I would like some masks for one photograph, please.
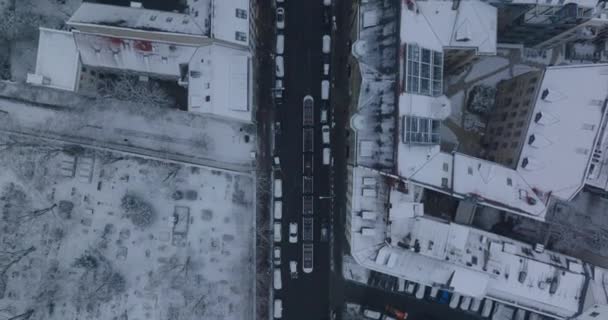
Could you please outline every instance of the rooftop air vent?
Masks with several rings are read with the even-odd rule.
[[[545,100],[549,94],[549,90],[548,89],[544,89],[542,92],[541,97],[541,99]]]
[[[522,160],[522,165],[521,163],[522,168],[526,168],[526,167],[529,163],[529,161],[527,157]]]
[[[537,112],[534,117],[534,122],[537,123],[539,122],[542,117],[542,113],[541,112]]]
[[[532,145],[532,144],[535,140],[536,139],[534,134],[533,134],[529,136],[528,140],[528,144],[531,145]]]

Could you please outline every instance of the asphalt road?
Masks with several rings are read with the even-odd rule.
[[[282,275],[283,289],[275,291],[275,298],[281,298],[283,302],[283,319],[329,319],[329,304],[328,300],[330,268],[329,243],[320,241],[321,226],[324,221],[329,222],[330,208],[330,199],[324,198],[330,194],[330,167],[322,164],[322,141],[320,120],[321,100],[322,62],[323,8],[322,1],[286,1],[279,5],[285,7],[286,25],[285,30],[277,30],[285,35],[285,74],[283,85],[285,89],[283,103],[277,104],[276,119],[280,122],[281,132],[275,139],[281,163],[281,174],[283,181],[283,216],[282,220],[283,240],[281,244],[282,252]],[[303,273],[302,268],[302,231],[303,164],[303,97],[310,94],[314,99],[314,123],[311,127],[314,131],[314,150],[306,154],[312,154],[313,162],[313,192],[314,210],[313,217],[314,241],[314,265],[312,273]],[[288,226],[290,222],[297,222],[299,227],[298,244],[288,243]],[[298,262],[298,279],[290,279],[289,263],[292,259]]]

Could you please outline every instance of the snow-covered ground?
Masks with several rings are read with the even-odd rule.
[[[157,157],[219,167],[231,170],[251,171],[253,167],[252,153],[256,147],[254,126],[231,121],[151,105],[146,106],[111,100],[79,100],[77,105],[69,107],[46,107],[0,99],[0,130],[17,132],[100,146],[123,151],[131,151]],[[35,91],[40,95],[48,94],[49,101],[55,98],[53,90],[48,89]],[[65,105],[75,102],[69,99]],[[39,101],[45,99],[38,96]],[[60,100],[57,105],[62,105]]]
[[[465,95],[464,90],[460,90],[455,94],[449,97],[451,105],[451,111],[450,118],[452,118],[456,123],[460,123],[462,122],[463,110],[465,103]]]
[[[135,157],[122,154],[39,140],[3,135],[0,139],[0,204],[3,210],[0,225],[0,316],[10,318],[33,309],[32,319],[173,319],[252,319],[253,288],[254,210],[254,181],[250,176]]]

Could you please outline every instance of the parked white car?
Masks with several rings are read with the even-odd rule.
[[[274,216],[275,219],[280,220],[282,217],[282,201],[280,200],[275,200],[274,202],[274,206],[273,210]]]
[[[285,12],[284,8],[280,7],[276,9],[276,23],[277,29],[279,29],[281,30],[285,28]]]
[[[321,96],[322,100],[328,100],[329,98],[330,84],[328,80],[323,80],[321,83]]]
[[[292,243],[297,243],[298,239],[298,224],[295,222],[291,222],[289,225],[289,242]]]
[[[328,125],[323,125],[322,128],[322,140],[323,144],[329,144],[330,142],[330,129]]]
[[[425,295],[426,288],[427,287],[422,284],[419,284],[417,289],[416,292],[415,297],[418,299],[423,299]]]
[[[274,302],[274,318],[277,319],[281,319],[282,317],[282,313],[283,309],[282,304],[282,300],[280,299],[275,299]]]
[[[331,49],[331,37],[328,35],[324,35],[322,38],[322,52],[326,54],[329,54]]]
[[[276,268],[275,270],[274,268],[274,273],[273,286],[275,290],[279,290],[282,289],[282,285],[281,272],[280,268]]]
[[[273,237],[275,242],[280,242],[282,241],[281,228],[281,223],[279,222],[275,222],[274,224],[273,233]]]
[[[451,298],[451,299],[449,303],[449,307],[453,309],[457,308],[458,304],[459,306],[461,295],[458,293],[454,293]]]
[[[284,52],[284,35],[280,34],[278,34],[276,40],[276,52],[278,55],[282,55]]]
[[[460,304],[460,309],[464,311],[467,311],[469,308],[471,304],[471,297],[467,296],[464,296]]]

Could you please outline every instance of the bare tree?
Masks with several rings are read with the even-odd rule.
[[[42,18],[40,15],[34,14],[29,10],[20,10],[8,9],[0,16],[0,39],[9,41],[26,38],[34,38],[38,28],[42,23]]]
[[[158,105],[175,103],[174,99],[155,81],[151,81],[145,82],[131,76],[122,75],[117,77],[107,77],[105,81],[99,86],[99,92],[103,98],[111,98],[130,101],[148,105],[153,104]]]
[[[121,206],[133,224],[139,227],[147,227],[151,225],[154,221],[156,217],[156,214],[151,205],[136,195],[131,193],[126,193],[123,197],[121,201]]]
[[[33,245],[27,249],[15,251],[0,251],[0,275],[5,275],[11,266],[17,263],[26,256],[35,251],[36,249]]]

